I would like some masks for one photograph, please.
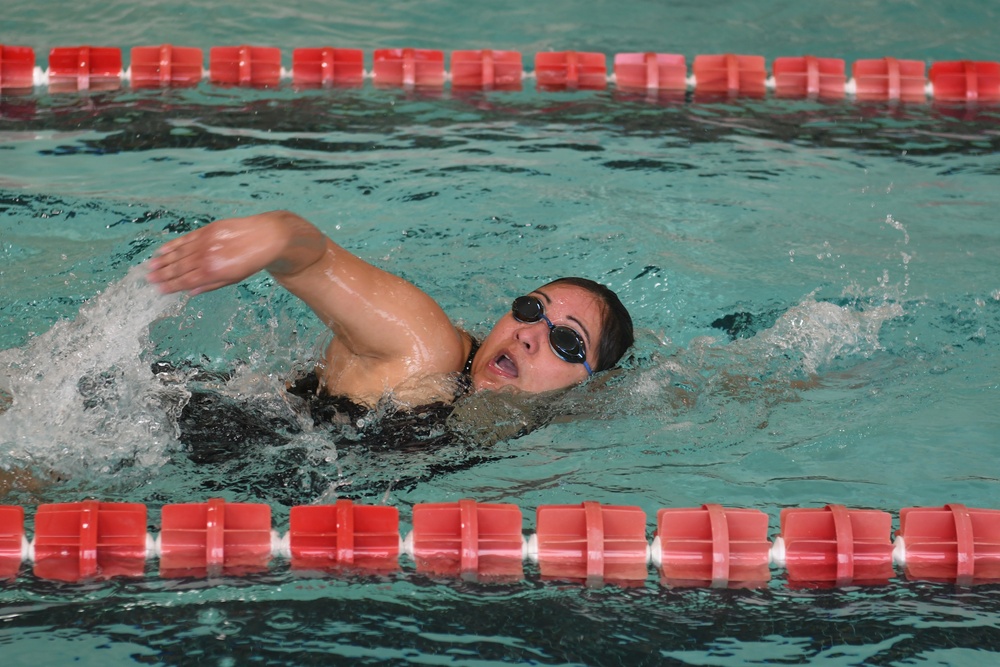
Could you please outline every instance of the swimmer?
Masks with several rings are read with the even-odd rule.
[[[595,282],[580,278],[560,278],[514,300],[512,306],[480,344],[453,323],[433,299],[410,282],[367,263],[333,242],[308,221],[290,212],[276,211],[247,217],[218,220],[164,244],[149,262],[148,280],[165,293],[182,292],[195,295],[237,283],[263,270],[307,305],[334,334],[316,371],[319,393],[344,397],[371,408],[389,393],[404,404],[415,405],[454,399],[437,379],[464,374],[471,391],[512,389],[535,394],[569,387],[615,365],[634,342],[631,317],[614,292]]]

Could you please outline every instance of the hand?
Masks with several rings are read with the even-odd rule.
[[[311,236],[315,229],[296,216],[279,212],[248,217],[219,220],[164,244],[148,263],[149,271],[147,279],[165,293],[184,291],[194,295],[237,283],[264,269],[285,272],[294,271],[306,262],[314,260],[315,251],[303,253],[303,248],[312,244],[292,241],[297,235]]]

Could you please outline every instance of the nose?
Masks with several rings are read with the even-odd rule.
[[[548,333],[547,327],[541,321],[534,323],[525,323],[521,324],[515,333],[515,338],[525,349],[530,355],[536,353],[543,348],[544,340]]]

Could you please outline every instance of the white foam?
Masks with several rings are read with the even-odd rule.
[[[884,321],[903,315],[903,307],[894,303],[886,303],[860,311],[850,307],[807,299],[783,314],[772,328],[760,333],[755,344],[772,347],[775,352],[792,353],[800,359],[802,370],[808,373],[815,373],[838,358],[855,356],[866,357],[882,348],[878,338],[879,331]]]
[[[59,472],[77,469],[103,470],[129,459],[151,465],[161,461],[165,445],[175,440],[169,420],[164,418],[165,390],[153,376],[144,355],[151,348],[148,331],[152,321],[179,310],[180,300],[177,296],[164,296],[145,280],[145,268],[136,266],[122,279],[82,306],[75,319],[59,322],[21,348],[0,351],[0,386],[14,398],[8,410],[0,415],[0,460],[4,465],[37,464]]]

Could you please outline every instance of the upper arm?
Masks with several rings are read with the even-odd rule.
[[[353,355],[382,363],[397,364],[404,374],[420,372],[449,372],[459,369],[464,361],[462,336],[438,304],[429,296],[410,282],[367,263],[327,238],[325,251],[319,259],[296,273],[284,274],[272,270],[272,274],[286,288],[305,302],[334,333],[346,349]]]

